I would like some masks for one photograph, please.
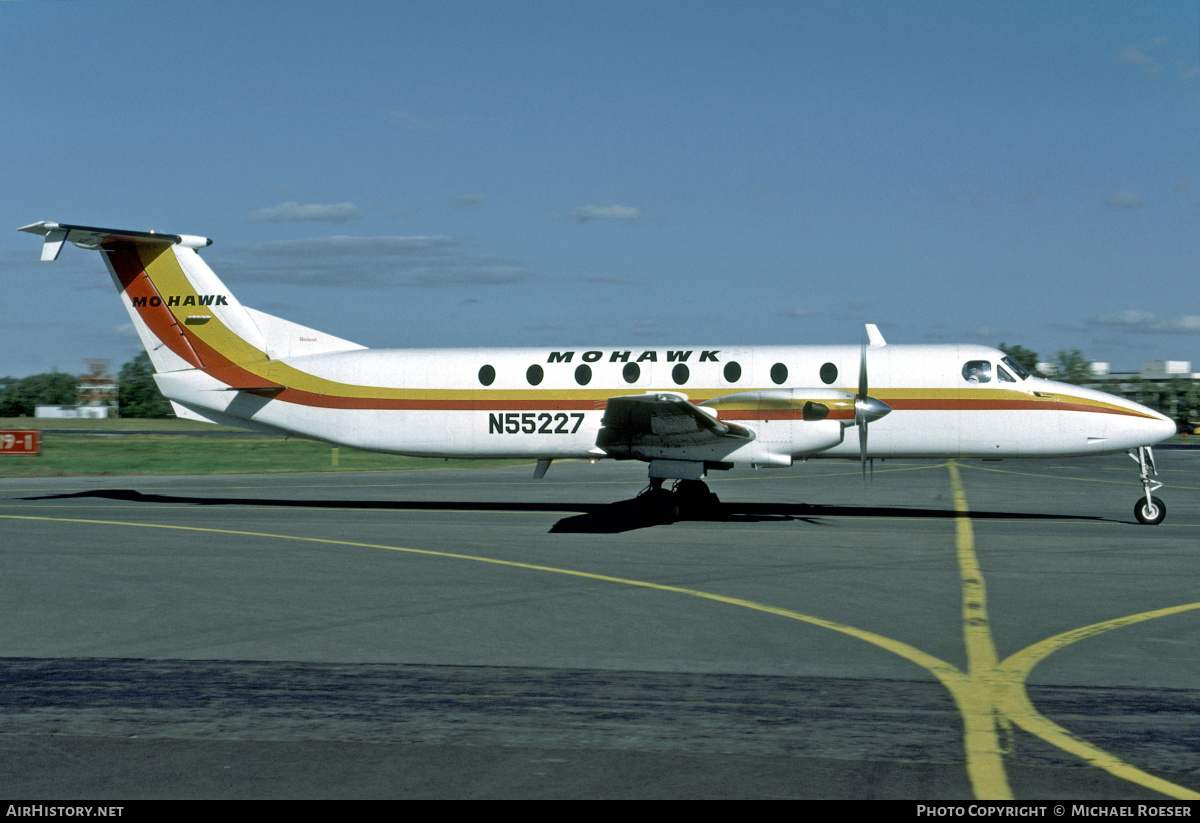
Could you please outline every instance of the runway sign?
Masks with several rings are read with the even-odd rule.
[[[36,430],[8,429],[0,429],[0,455],[16,454],[23,455],[40,455],[40,431]]]

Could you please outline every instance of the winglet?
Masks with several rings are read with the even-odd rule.
[[[887,346],[886,342],[878,328],[875,324],[864,324],[869,341],[870,346],[875,347]]]

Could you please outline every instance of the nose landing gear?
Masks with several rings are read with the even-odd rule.
[[[1151,479],[1151,475],[1158,477],[1151,447],[1147,446],[1141,446],[1128,452],[1129,456],[1139,464],[1140,473],[1139,478],[1144,488],[1144,496],[1139,498],[1135,504],[1134,513],[1138,522],[1147,525],[1157,525],[1165,519],[1166,507],[1162,500],[1151,494],[1163,486],[1162,482]]]

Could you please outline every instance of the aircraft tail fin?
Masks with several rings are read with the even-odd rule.
[[[213,241],[201,237],[40,222],[19,229],[45,237],[41,260],[56,260],[66,242],[101,252],[125,305],[158,374],[199,369],[234,389],[265,390],[283,387],[272,378],[272,361],[295,355],[361,349],[358,345],[242,306],[197,252]]]

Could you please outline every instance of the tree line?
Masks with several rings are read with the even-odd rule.
[[[36,407],[42,405],[71,405],[76,403],[78,378],[74,375],[58,372],[51,372],[21,378],[7,377],[0,378],[0,417],[34,416]],[[121,417],[148,418],[166,418],[174,416],[170,404],[160,393],[153,379],[153,369],[147,352],[143,352],[123,365],[119,373],[119,395],[118,412]]]

